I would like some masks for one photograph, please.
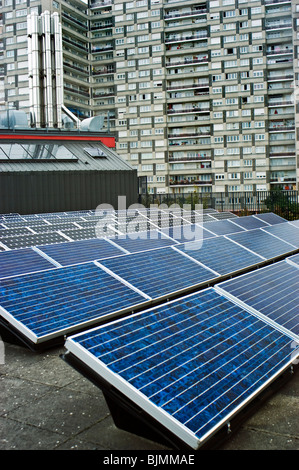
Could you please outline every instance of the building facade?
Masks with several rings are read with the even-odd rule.
[[[1,70],[3,105],[23,109],[28,105],[28,81],[26,16],[34,11],[40,14],[44,11],[58,12],[62,27],[64,105],[81,119],[98,114],[105,114],[106,126],[117,135],[117,150],[138,172],[139,176],[147,176],[149,193],[221,192],[259,191],[277,188],[298,189],[299,176],[297,151],[298,107],[298,48],[297,25],[299,21],[299,1],[261,0],[252,1],[236,0],[191,1],[141,0],[129,1],[115,0],[91,1],[87,4],[79,0],[26,0],[2,0],[2,33],[3,66]]]

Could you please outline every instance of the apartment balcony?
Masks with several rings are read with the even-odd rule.
[[[279,4],[282,3],[290,3],[291,5],[291,0],[264,0],[265,5]]]
[[[113,22],[102,25],[95,25],[91,26],[91,31],[102,30],[107,29],[111,29],[113,27],[113,23],[111,23]]]
[[[65,42],[71,45],[76,48],[77,48],[81,51],[84,51],[86,54],[88,51],[88,46],[82,43],[80,43],[65,37],[64,35],[63,38],[63,42]]]
[[[169,182],[169,186],[183,187],[190,186],[207,186],[212,185],[212,179],[203,181],[204,180],[197,180],[195,179],[190,181],[186,179],[178,180],[171,180],[170,178]]]
[[[210,136],[212,132],[208,131],[203,132],[199,131],[198,132],[188,133],[172,133],[168,134],[168,138],[173,139],[189,137],[195,137]]]
[[[286,176],[284,177],[273,177],[275,178],[270,177],[270,183],[279,183],[277,184],[286,183],[296,183],[296,177],[290,177]]]
[[[112,6],[113,4],[113,0],[104,0],[102,1],[96,1],[91,3],[90,6],[91,9],[98,8],[103,8],[108,6]]]
[[[115,73],[115,69],[113,68],[104,67],[99,70],[94,70],[92,71],[92,75],[110,75]]]
[[[176,109],[169,109],[167,110],[167,114],[185,114],[202,113],[206,113],[210,112],[210,108],[208,107],[202,107],[202,108],[194,106],[193,108],[183,109],[178,110]]]
[[[269,132],[273,133],[278,132],[283,132],[295,130],[295,125],[293,126],[281,126],[273,127],[269,127]]]
[[[190,34],[182,35],[184,34],[172,34],[165,38],[165,42],[166,44],[175,43],[175,44],[187,41],[192,41],[196,40],[207,39],[208,37],[207,32],[201,33],[197,33],[190,32]]]
[[[284,75],[278,75],[268,76],[267,79],[268,82],[271,81],[291,80],[294,80],[294,75],[292,74],[288,74]]]
[[[167,91],[171,91],[190,90],[194,89],[195,90],[200,90],[195,94],[201,95],[205,94],[205,95],[209,94],[209,85],[207,84],[190,84],[188,85],[179,85],[167,86],[166,89]]]
[[[282,157],[282,158],[291,156],[295,157],[296,156],[296,152],[295,151],[293,152],[279,152],[275,153],[273,152],[271,153],[270,151],[269,157],[271,158],[275,158]]]
[[[276,48],[273,50],[267,50],[266,55],[269,56],[275,56],[280,55],[293,54],[293,50],[288,48]]]
[[[208,56],[205,56],[205,57],[197,59],[186,59],[179,61],[175,62],[171,62],[171,61],[166,63],[166,67],[174,67],[184,65],[182,66],[187,66],[194,65],[200,63],[208,63]]]
[[[67,62],[64,62],[63,65],[65,67],[67,67],[71,69],[79,72],[83,74],[84,75],[89,75],[89,70],[86,69],[82,67],[79,67]]]
[[[266,31],[277,30],[285,29],[290,28],[292,28],[292,23],[284,23],[280,24],[273,22],[275,23],[270,23],[265,25],[265,27]]]
[[[164,20],[170,20],[180,18],[184,18],[193,17],[206,14],[208,12],[207,8],[201,7],[193,7],[190,12],[188,12],[180,13],[179,11],[175,12],[171,12],[167,13],[164,14]]]
[[[75,94],[89,98],[90,97],[90,93],[86,91],[79,89],[74,88],[69,86],[64,85],[64,90]]]
[[[292,101],[279,101],[273,102],[275,101],[271,102],[269,100],[269,102],[268,106],[270,107],[274,107],[290,105],[294,105],[294,102]]]
[[[77,19],[77,18],[69,14],[64,11],[64,12],[61,13],[62,17],[71,23],[73,23],[77,26],[78,26],[86,31],[88,27],[88,23],[87,21],[85,22],[81,19]]]
[[[113,51],[114,48],[112,44],[108,44],[108,45],[99,46],[93,45],[92,48],[91,52],[93,53],[98,52],[102,52]]]
[[[169,162],[172,163],[185,162],[189,163],[196,162],[211,162],[211,156],[201,156],[199,153],[198,155],[192,156],[186,156],[188,155],[182,156],[169,156]]]

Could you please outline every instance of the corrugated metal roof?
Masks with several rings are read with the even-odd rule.
[[[78,170],[83,171],[109,171],[124,170],[131,171],[134,169],[128,163],[113,150],[100,142],[88,141],[61,141],[57,140],[50,143],[66,147],[77,159],[77,161],[67,160],[44,159],[40,161],[27,158],[23,160],[0,160],[0,172],[34,172],[57,171],[74,171]],[[12,138],[8,140],[2,141],[0,135],[0,149],[2,144],[8,144],[15,143],[29,145],[38,145],[49,144],[48,139],[38,141],[30,140],[22,140],[18,139],[17,141]],[[83,148],[99,148],[106,156],[106,158],[96,158],[87,154]]]

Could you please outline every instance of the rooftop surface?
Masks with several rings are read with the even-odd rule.
[[[5,364],[0,365],[1,400],[0,423],[0,450],[89,450],[108,451],[138,451],[143,450],[145,454],[162,451],[177,451],[117,428],[114,423],[101,390],[63,361],[60,355],[64,352],[64,348],[57,348],[37,354],[24,347],[13,344],[5,343]],[[261,405],[236,431],[232,429],[227,441],[218,446],[218,450],[299,450],[299,422],[298,418],[299,402],[299,372],[295,370],[294,375]]]

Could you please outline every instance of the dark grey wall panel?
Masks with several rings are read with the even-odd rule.
[[[103,203],[111,204],[114,208],[118,210],[118,196],[126,196],[127,207],[138,202],[138,191],[137,172],[133,170],[127,171],[123,170],[117,171],[96,171],[49,171],[0,173],[0,213],[9,213],[13,212],[24,214],[92,209]]]

